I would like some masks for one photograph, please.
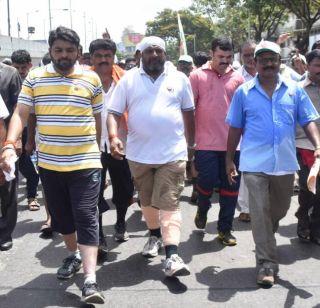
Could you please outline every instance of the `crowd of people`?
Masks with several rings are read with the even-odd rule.
[[[164,273],[169,277],[190,275],[190,270],[178,253],[182,223],[179,199],[184,187],[186,173],[193,186],[193,190],[190,200],[197,203],[197,211],[194,220],[196,228],[205,230],[213,192],[219,192],[218,238],[224,246],[233,246],[238,243],[232,228],[237,204],[240,208],[239,220],[251,223],[256,255],[257,284],[267,287],[273,286],[278,270],[278,263],[275,235],[280,221],[286,214],[290,205],[295,174],[299,173],[299,208],[295,214],[298,220],[297,235],[301,240],[320,245],[320,190],[313,194],[307,188],[307,176],[316,159],[320,159],[320,138],[318,128],[320,105],[320,41],[316,42],[309,53],[304,56],[297,54],[291,60],[292,68],[281,62],[281,42],[262,41],[258,44],[248,41],[241,46],[240,53],[242,66],[236,69],[233,64],[234,48],[230,38],[216,38],[212,40],[210,57],[204,52],[197,52],[193,57],[182,55],[177,62],[177,67],[167,59],[165,41],[155,36],[145,37],[137,46],[135,56],[116,63],[116,44],[109,38],[97,39],[91,42],[88,53],[82,53],[79,36],[72,30],[61,26],[49,33],[49,52],[42,60],[41,66],[33,68],[30,54],[25,49],[12,52],[11,66],[0,63],[0,118],[1,160],[0,192],[1,202],[0,233],[0,251],[9,250],[12,246],[12,236],[17,220],[17,188],[19,170],[26,179],[28,207],[30,211],[39,210],[40,205],[37,199],[38,184],[41,179],[47,216],[41,230],[48,237],[55,231],[62,235],[68,253],[57,273],[58,279],[71,279],[83,266],[84,282],[82,290],[83,300],[89,303],[103,303],[105,299],[97,284],[95,271],[97,259],[105,257],[108,252],[101,216],[111,207],[104,196],[109,171],[113,194],[112,202],[116,209],[116,222],[114,226],[114,239],[119,242],[129,241],[126,223],[128,206],[138,201],[150,234],[141,255],[147,258],[156,257],[163,246],[165,251]],[[138,193],[138,200],[133,199],[135,189]]]

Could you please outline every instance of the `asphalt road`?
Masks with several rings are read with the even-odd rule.
[[[191,190],[190,186],[185,188],[182,197],[183,222],[180,254],[192,271],[190,276],[174,279],[165,278],[162,268],[164,259],[164,253],[149,261],[141,256],[141,250],[147,239],[146,227],[137,204],[131,206],[128,213],[128,230],[131,240],[121,244],[115,243],[112,237],[115,218],[114,208],[103,215],[104,228],[110,250],[107,262],[97,267],[97,280],[106,297],[105,307],[202,307],[320,307],[320,272],[319,267],[320,247],[310,244],[300,243],[296,237],[296,221],[294,214],[297,207],[297,196],[292,197],[292,206],[287,216],[281,223],[277,237],[280,262],[280,276],[275,286],[270,289],[262,289],[256,286],[254,250],[250,224],[242,223],[235,219],[234,226],[234,234],[238,240],[238,245],[234,247],[223,247],[217,239],[216,225],[218,209],[215,199],[209,215],[206,233],[195,230],[193,221],[196,210],[195,206],[188,203]],[[82,271],[69,281],[60,281],[56,279],[56,271],[66,254],[62,241],[58,233],[51,239],[43,239],[39,237],[39,229],[45,217],[44,206],[37,212],[28,211],[24,197],[24,182],[19,189],[19,213],[17,226],[14,235],[14,246],[9,252],[0,252],[0,308],[85,307],[94,307],[90,305],[84,305],[80,300],[83,277]],[[111,187],[106,190],[106,197],[111,197]]]

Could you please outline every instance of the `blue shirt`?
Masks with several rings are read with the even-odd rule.
[[[243,129],[243,133],[240,150],[240,170],[250,172],[278,173],[283,172],[292,172],[298,170],[299,166],[296,158],[295,129],[297,121],[302,127],[320,117],[305,91],[294,82],[283,79],[279,74],[279,79],[275,90],[271,99],[262,88],[260,84],[257,76],[244,84],[238,88],[232,100],[230,108],[225,121],[232,127]]]

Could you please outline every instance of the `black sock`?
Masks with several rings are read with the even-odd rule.
[[[165,248],[166,258],[170,258],[173,254],[177,254],[178,252],[178,246],[174,245],[169,245],[165,246]]]
[[[116,205],[115,208],[116,206],[117,219],[116,224],[119,225],[124,225],[125,223],[125,219],[128,207],[128,205]]]
[[[150,233],[150,236],[156,236],[157,238],[161,238],[161,229],[159,228],[155,229],[149,229]]]

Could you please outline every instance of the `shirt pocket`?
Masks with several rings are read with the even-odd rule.
[[[289,125],[294,125],[295,119],[295,107],[294,103],[282,103],[279,105],[278,112],[279,118],[281,123]]]

